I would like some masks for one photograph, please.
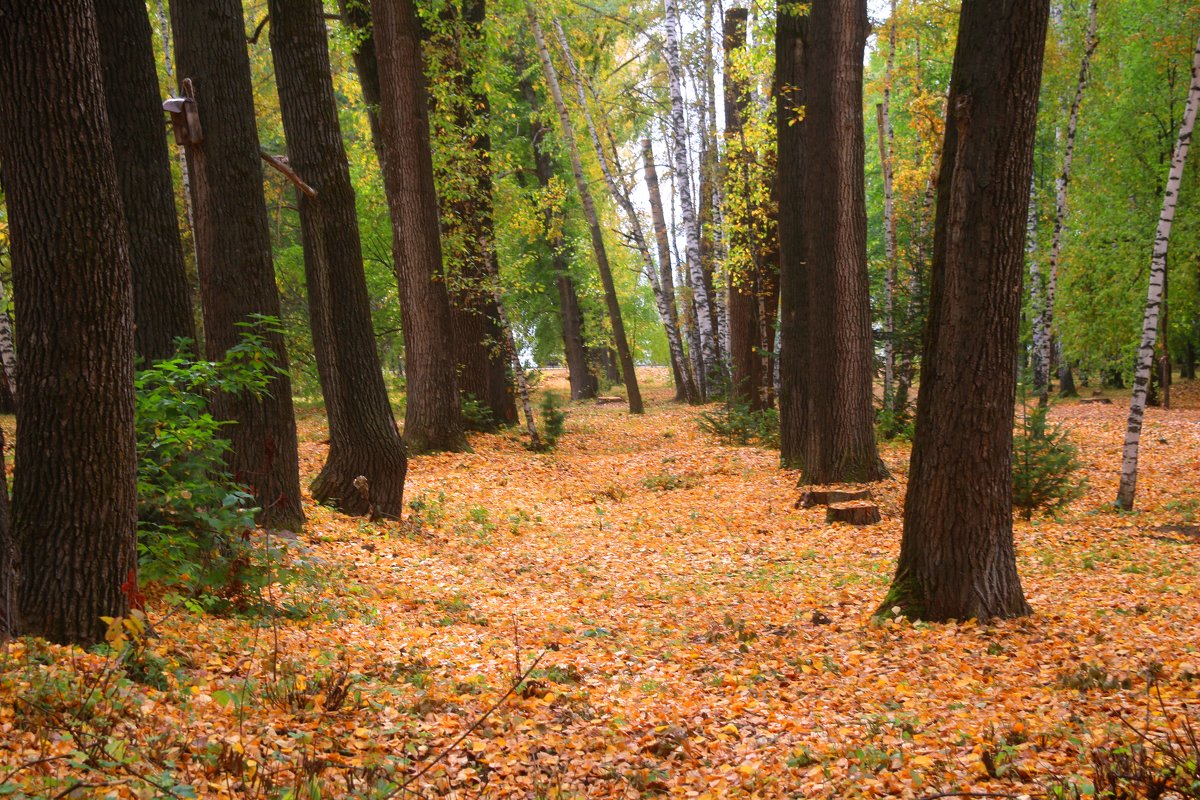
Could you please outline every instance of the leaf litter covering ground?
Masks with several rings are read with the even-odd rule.
[[[1175,389],[1176,411],[1148,411],[1136,515],[1111,512],[1125,411],[1121,405],[1063,405],[1051,417],[1070,426],[1088,470],[1090,489],[1061,519],[1016,523],[1020,571],[1035,617],[993,625],[870,623],[897,558],[908,447],[887,446],[884,457],[897,480],[874,486],[885,520],[867,529],[824,524],[824,509],[794,510],[796,473],[778,471],[775,451],[722,445],[696,428],[696,410],[667,403],[670,393],[656,372],[646,416],[632,419],[621,406],[571,406],[566,435],[555,454],[530,454],[515,433],[472,436],[475,452],[412,458],[406,497],[424,502],[425,525],[371,525],[313,505],[301,543],[329,579],[307,619],[266,622],[175,614],[157,624],[149,655],[165,661],[168,685],[161,690],[111,674],[111,659],[28,641],[9,645],[0,678],[0,786],[9,793],[51,797],[81,781],[73,796],[333,797],[370,794],[372,785],[422,774],[399,795],[434,797],[913,797],[953,790],[1038,794],[1050,779],[1088,775],[1087,749],[1127,738],[1148,714],[1180,718],[1200,697],[1200,584],[1195,516],[1200,502],[1200,399],[1194,385]],[[315,475],[325,452],[323,421],[315,415],[302,420],[302,469]],[[1147,697],[1146,670],[1158,671],[1163,704]],[[489,717],[479,722],[540,655],[537,667]],[[478,727],[432,767],[433,760],[475,723]]]

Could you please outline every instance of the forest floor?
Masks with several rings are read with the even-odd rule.
[[[823,508],[795,509],[797,474],[779,470],[773,450],[723,445],[697,428],[697,410],[671,403],[661,372],[646,373],[647,414],[631,418],[622,405],[573,404],[558,451],[546,455],[527,452],[517,432],[471,436],[474,452],[412,458],[406,491],[422,520],[376,525],[309,505],[309,524],[296,545],[324,580],[275,590],[275,600],[308,613],[300,618],[224,618],[179,612],[159,621],[136,664],[152,664],[161,689],[134,680],[137,665],[25,639],[8,645],[0,663],[0,796],[362,797],[923,797],[959,790],[1045,797],[1072,783],[1086,794],[1112,746],[1200,721],[1200,391],[1195,384],[1175,387],[1176,410],[1147,412],[1136,513],[1113,512],[1125,406],[1058,404],[1051,418],[1070,427],[1087,470],[1089,491],[1058,518],[1016,522],[1017,561],[1034,616],[990,626],[871,621],[887,589],[899,547],[908,444],[886,445],[883,456],[896,479],[874,485],[884,522],[864,528],[825,524]],[[315,411],[301,418],[302,470],[315,475],[325,452],[323,419]]]

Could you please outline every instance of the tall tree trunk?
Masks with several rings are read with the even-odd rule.
[[[433,37],[429,47],[439,49],[444,60],[438,68],[450,73],[453,89],[448,110],[451,137],[468,146],[449,164],[458,174],[435,176],[449,180],[454,186],[449,196],[439,196],[445,212],[441,218],[444,241],[460,244],[446,255],[445,271],[449,297],[455,361],[460,394],[469,394],[488,409],[497,424],[517,423],[516,399],[499,306],[495,299],[499,269],[494,230],[490,102],[477,71],[484,55],[486,0],[463,0],[446,4],[441,14],[446,34]]]
[[[1048,376],[1052,357],[1052,340],[1056,340],[1053,327],[1056,298],[1058,269],[1060,258],[1063,232],[1067,213],[1067,192],[1071,174],[1081,103],[1088,82],[1091,58],[1097,45],[1098,0],[1090,0],[1088,14],[1088,26],[1084,49],[1074,95],[1070,107],[1061,171],[1056,180],[1055,214],[1047,272],[1043,306],[1035,320],[1036,339],[1041,346],[1038,360],[1047,376],[1039,385],[1039,404],[1045,406],[1048,402],[1049,384]]]
[[[1025,250],[1030,282],[1030,304],[1034,317],[1031,334],[1032,338],[1032,382],[1034,391],[1039,397],[1046,396],[1049,378],[1049,344],[1046,340],[1050,331],[1042,324],[1045,319],[1045,284],[1038,255],[1038,233],[1039,227],[1036,179],[1036,174],[1030,181],[1029,198],[1026,226],[1026,241]]]
[[[573,127],[533,4],[526,2],[525,7],[537,47],[543,73],[559,117],[562,137],[570,155],[575,182],[589,227],[593,249],[604,292],[608,314],[627,392],[630,413],[640,414],[645,412],[634,367],[634,363],[623,322],[600,225],[592,196],[583,170]]]
[[[779,195],[780,350],[779,357],[780,386],[779,396],[781,461],[786,468],[800,468],[803,464],[807,422],[808,386],[806,377],[808,330],[808,291],[803,253],[805,234],[802,225],[806,164],[801,133],[806,105],[804,43],[809,23],[809,14],[797,7],[780,7],[776,24],[774,90],[776,98],[777,180]]]
[[[598,394],[598,380],[591,370],[582,334],[583,318],[574,283],[569,272],[564,250],[562,210],[557,207],[544,210],[544,222],[559,299],[560,318],[572,400],[592,399]],[[542,146],[551,132],[537,113],[540,107],[539,98],[529,78],[522,78],[519,83],[522,93],[531,109],[531,128],[530,143],[533,154],[535,172],[540,189],[545,193],[551,188],[555,170],[552,157]]]
[[[680,59],[679,22],[676,0],[664,0],[667,29],[665,55],[668,65],[671,106],[671,129],[674,146],[675,177],[686,240],[686,263],[691,280],[697,327],[702,350],[703,374],[698,376],[701,396],[706,397],[709,388],[721,382],[723,372],[708,287],[706,283],[701,256],[700,229],[692,197],[687,152],[687,129],[682,88],[683,73]]]
[[[338,112],[330,71],[327,35],[321,0],[269,0],[270,39],[290,165],[318,194],[313,198],[298,192],[310,321],[329,428],[330,448],[326,462],[310,488],[315,501],[331,504],[348,514],[400,519],[407,459],[393,415],[377,352],[362,259],[356,205],[338,119]],[[354,483],[361,476],[367,479],[367,492],[360,491]]]
[[[381,94],[379,64],[371,15],[371,0],[337,0],[342,23],[354,33],[354,46],[351,53],[362,94],[372,138],[372,142],[381,166],[384,158],[380,127],[380,112]]]
[[[153,45],[153,33],[144,0],[96,0],[96,15],[105,81],[107,108],[123,205],[128,224],[134,300],[135,348],[138,355],[151,362],[174,356],[177,338],[196,339],[190,292],[183,259]]]
[[[628,221],[630,233],[643,263],[644,272],[651,286],[665,331],[673,370],[681,375],[684,382],[684,393],[690,402],[699,402],[699,396],[686,364],[681,338],[669,305],[642,226],[640,216],[633,204],[629,188],[624,182],[625,173],[616,143],[606,126],[605,133],[610,146],[607,151],[601,141],[597,126],[589,108],[584,78],[577,68],[564,31],[556,18],[554,22],[558,40],[577,91],[580,108],[584,115],[595,152],[611,196],[624,213]]]
[[[103,71],[93,2],[85,0],[36,3],[0,0],[0,109],[0,162],[4,163],[22,380],[17,406],[17,439],[12,529],[20,577],[15,614],[6,617],[18,630],[57,642],[90,645],[103,640],[106,627],[100,616],[126,616],[137,585],[136,522],[136,460],[133,382],[133,320],[129,246],[105,102]],[[9,553],[0,535],[0,563]]]
[[[235,0],[213,0],[203,3],[173,3],[171,9],[179,79],[194,86],[204,140],[188,146],[207,356],[216,361],[241,340],[245,325],[254,324],[257,315],[280,317],[279,298],[273,269],[270,233],[264,196],[252,85],[241,4]],[[272,375],[267,393],[260,397],[222,393],[211,399],[214,416],[234,423],[227,428],[233,448],[228,462],[236,480],[250,487],[261,510],[256,520],[265,527],[297,529],[303,524],[299,480],[297,442],[287,358],[281,334],[260,329],[275,356],[278,372]]]
[[[1011,475],[1015,381],[1014,362],[1019,330],[1024,237],[1049,0],[964,0],[950,87],[947,122],[939,176],[931,297],[900,557],[892,587],[879,612],[887,614],[895,607],[909,617],[940,621],[975,618],[982,622],[1031,613],[1020,584],[1013,546]]]
[[[520,358],[512,328],[505,312],[499,289],[494,291],[494,301],[500,317],[500,323],[504,338],[504,348],[510,361],[511,368],[515,378],[526,422],[527,431],[530,437],[530,448],[534,450],[542,450],[542,443],[537,430],[526,376]]]
[[[181,183],[188,229],[194,256],[195,238],[195,221],[187,158],[186,147],[182,145],[177,145],[176,152],[180,168]],[[163,51],[163,66],[169,85],[176,85],[171,44],[171,30],[163,0],[156,1],[160,37]]]
[[[668,231],[664,213],[652,142],[650,138],[642,138],[643,164],[657,249],[659,277],[665,311],[669,315],[671,325],[680,332],[680,321],[677,307]],[[677,389],[676,399],[695,404],[701,402],[699,390],[686,354],[681,354],[679,362],[672,359]],[[681,331],[680,340],[682,347],[683,335]]]
[[[428,104],[417,16],[413,0],[373,0],[372,9],[382,91],[380,117],[385,187],[392,219],[395,269],[399,288],[406,353],[407,395],[404,439],[410,453],[467,450],[451,346],[452,337],[447,290],[441,277],[442,259],[438,212],[430,147]]]
[[[884,235],[886,267],[885,279],[883,408],[890,408],[894,386],[895,366],[895,293],[898,274],[897,247],[897,232],[893,186],[894,171],[893,166],[894,131],[891,124],[890,101],[896,43],[896,1],[891,0],[889,9],[888,44],[882,102],[877,105],[878,142],[879,146],[884,195]]]
[[[1174,149],[1164,193],[1164,198],[1155,236],[1141,340],[1138,353],[1116,502],[1117,508],[1130,509],[1134,507],[1140,438],[1159,322],[1160,303],[1163,295],[1169,239],[1176,211],[1183,171],[1200,102],[1200,40],[1198,38],[1191,71],[1191,80],[1183,117]]]
[[[726,261],[725,270],[728,289],[727,312],[731,374],[729,398],[732,402],[745,404],[755,411],[762,408],[762,397],[759,389],[763,381],[757,350],[761,348],[758,313],[759,277],[759,258],[754,228],[757,209],[753,201],[748,162],[754,157],[747,149],[743,120],[749,104],[748,88],[734,63],[737,53],[745,48],[748,11],[743,8],[729,8],[725,14],[722,44],[724,56],[724,98],[726,151],[725,172],[728,182],[742,194],[746,210],[731,228],[729,238],[732,252],[744,252],[749,257],[736,264]]]
[[[821,336],[808,336],[806,366],[808,425],[802,466],[805,483],[862,482],[877,480],[887,475],[875,443],[872,384],[873,350],[866,251],[866,227],[862,98],[863,54],[868,26],[865,0],[840,0],[811,7],[803,46],[806,111],[800,126],[805,166],[801,217],[781,218],[780,225],[804,225],[803,258],[808,288],[808,326]]]

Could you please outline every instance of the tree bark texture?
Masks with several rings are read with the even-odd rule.
[[[604,292],[609,319],[620,363],[622,377],[626,387],[630,412],[636,414],[645,413],[634,367],[634,363],[623,321],[598,217],[579,154],[574,130],[536,12],[532,4],[526,1],[525,7],[537,48],[544,76],[559,117],[562,136],[571,159],[573,175],[589,227],[593,249]]]
[[[887,477],[875,443],[872,383],[874,353],[867,268],[862,95],[864,50],[868,26],[865,0],[836,0],[812,6],[804,33],[804,64],[802,72],[806,102],[805,118],[799,124],[804,163],[803,197],[799,217],[781,218],[780,225],[801,225],[804,229],[802,255],[808,294],[808,334],[803,343],[807,348],[805,362],[807,433],[800,463],[805,483],[867,482]]]
[[[982,622],[1030,613],[1018,575],[1013,545],[1011,475],[1015,373],[1013,367],[1019,330],[1025,229],[1049,0],[964,0],[947,106],[949,110],[937,191],[931,295],[900,558],[892,588],[880,611],[885,614],[897,605],[909,617],[936,620],[976,618]]]
[[[777,19],[774,88],[776,99],[777,179],[779,197],[780,347],[780,387],[779,398],[781,463],[788,468],[799,468],[802,463],[806,434],[808,384],[806,378],[808,326],[808,290],[803,252],[805,233],[802,225],[806,166],[801,135],[806,101],[804,77],[806,32],[809,24],[809,15],[791,7],[781,8]]]
[[[514,424],[518,421],[514,388],[507,355],[506,334],[496,296],[499,266],[495,243],[489,100],[476,66],[484,55],[486,0],[463,0],[446,4],[442,13],[446,31],[429,44],[442,53],[440,68],[452,76],[452,108],[443,111],[450,118],[451,138],[468,145],[449,164],[460,173],[447,178],[456,185],[451,198],[442,198],[444,212],[441,218],[445,242],[457,242],[445,263],[459,392],[469,394],[490,410],[497,424]]]
[[[544,222],[559,300],[560,320],[572,400],[592,399],[598,394],[598,380],[589,365],[587,351],[583,338],[583,317],[574,282],[569,273],[562,235],[562,210],[556,207],[544,209]],[[537,114],[541,104],[531,81],[523,77],[520,82],[521,91],[532,111],[530,141],[538,187],[544,192],[550,189],[555,171],[552,156],[542,147],[551,132]]]
[[[706,397],[710,386],[715,386],[721,382],[723,372],[709,287],[705,277],[701,255],[701,233],[691,189],[687,147],[688,136],[682,87],[683,71],[680,57],[679,18],[676,0],[664,0],[666,31],[666,45],[664,53],[667,60],[671,105],[671,129],[674,153],[675,177],[686,242],[686,269],[690,273],[697,326],[702,352],[703,374],[698,376],[701,396]]]
[[[310,488],[313,498],[349,514],[400,519],[407,457],[391,409],[376,346],[362,258],[355,198],[342,138],[329,64],[328,41],[321,0],[269,0],[270,40],[290,165],[317,193],[316,199],[297,191],[300,215],[310,322],[329,428],[330,448],[325,464]],[[368,480],[367,497],[354,484],[360,475]]]
[[[375,151],[382,167],[383,159],[380,128],[380,99],[381,95],[379,67],[371,16],[371,0],[337,0],[341,21],[355,34],[355,44],[351,53],[362,94]]]
[[[195,91],[204,140],[187,148],[191,176],[207,356],[216,361],[241,340],[245,325],[255,325],[258,315],[280,317],[263,183],[252,84],[241,5],[237,0],[173,3],[171,11],[176,48],[177,72],[181,81],[190,80]],[[280,333],[261,331],[275,355],[277,371],[273,374],[266,394],[261,397],[220,393],[212,398],[213,416],[234,423],[226,428],[233,447],[228,463],[236,480],[250,487],[260,509],[257,520],[262,526],[295,529],[303,524],[295,424],[286,350]]]
[[[145,3],[140,0],[95,0],[109,120],[123,205],[128,224],[134,298],[135,352],[149,363],[174,356],[177,338],[197,339],[190,292],[184,264],[153,44],[153,34]]]
[[[1185,109],[1172,157],[1154,241],[1141,338],[1138,353],[1120,473],[1120,480],[1116,502],[1117,508],[1132,509],[1134,505],[1137,478],[1140,437],[1154,357],[1161,305],[1163,299],[1169,240],[1177,206],[1184,168],[1200,103],[1200,39],[1198,39],[1192,64],[1190,85]]]
[[[428,102],[416,11],[413,0],[374,0],[372,7],[382,91],[380,112],[385,187],[392,219],[394,259],[400,297],[407,366],[407,399],[404,440],[410,452],[459,451],[467,449],[451,348],[452,338],[447,290],[441,277],[442,259],[438,213],[430,145]]]
[[[105,102],[103,71],[92,0],[39,3],[1,0],[0,29],[0,147],[10,225],[18,347],[22,361],[21,391],[18,396],[13,528],[19,577],[15,617],[19,631],[59,642],[87,645],[103,640],[106,627],[100,616],[127,616],[137,577],[136,530],[136,461],[133,383],[133,321],[129,246]]]
[[[1088,26],[1079,74],[1070,108],[1061,170],[1056,180],[1055,214],[1043,301],[1034,323],[1040,348],[1037,361],[1046,372],[1045,378],[1039,383],[1039,404],[1044,405],[1048,404],[1049,384],[1049,372],[1052,356],[1053,322],[1056,298],[1058,269],[1061,253],[1062,237],[1067,214],[1067,194],[1072,168],[1081,102],[1088,82],[1091,58],[1097,45],[1098,0],[1090,0],[1088,14]]]

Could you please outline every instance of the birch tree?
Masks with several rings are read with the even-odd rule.
[[[1148,288],[1125,439],[1116,507],[1128,510],[1133,508],[1136,488],[1140,438],[1156,344],[1165,277],[1170,234],[1176,211],[1181,181],[1200,102],[1200,38],[1195,48],[1187,101],[1171,161],[1153,247]]]
[[[893,187],[894,179],[893,156],[895,137],[890,111],[892,82],[896,45],[896,1],[891,0],[888,30],[888,46],[882,100],[877,106],[878,135],[884,196],[884,236],[886,267],[885,277],[884,362],[883,395],[885,408],[890,407],[895,373],[895,294],[898,270],[897,257],[897,231]]]
[[[682,88],[683,73],[680,57],[679,32],[679,18],[676,0],[664,0],[666,31],[666,45],[664,53],[668,63],[668,74],[671,105],[671,130],[674,148],[674,164],[679,203],[686,240],[687,270],[690,274],[705,375],[700,377],[701,395],[706,397],[709,387],[720,380],[722,371],[709,295],[703,273],[699,226],[689,178],[691,172],[688,165],[687,126]]]

